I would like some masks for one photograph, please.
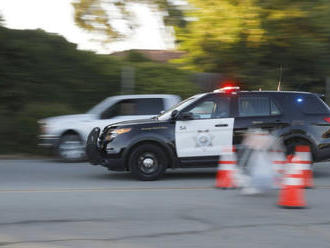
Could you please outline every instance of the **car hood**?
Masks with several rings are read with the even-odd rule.
[[[111,126],[122,126],[139,125],[151,124],[162,123],[166,121],[161,121],[155,118],[147,118],[149,119],[132,120],[128,121],[124,121],[111,124],[106,127],[107,128],[109,128]]]

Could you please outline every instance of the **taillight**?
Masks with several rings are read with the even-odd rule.
[[[330,117],[325,117],[324,120],[329,123],[330,123]]]

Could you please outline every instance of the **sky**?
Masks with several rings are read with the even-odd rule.
[[[97,36],[93,33],[86,32],[74,24],[73,15],[73,8],[71,4],[72,0],[0,0],[0,12],[4,19],[6,27],[14,29],[35,29],[39,28],[52,33],[57,33],[63,36],[69,41],[78,44],[78,49],[92,50],[98,53],[108,53],[131,49],[174,49],[174,41],[170,30],[164,26],[161,16],[153,12],[147,5],[141,4],[131,4],[130,7],[135,12],[137,24],[139,25],[135,33],[130,38],[123,41],[102,45],[98,42],[94,41]],[[117,25],[119,29],[124,25],[117,20]]]

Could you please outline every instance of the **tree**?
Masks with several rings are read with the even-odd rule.
[[[270,0],[266,1],[254,0],[235,1],[231,0],[189,0],[194,7],[185,13],[192,20],[183,28],[176,28],[177,39],[180,49],[187,51],[187,55],[182,61],[186,68],[204,71],[219,72],[244,82],[248,88],[264,87],[276,89],[276,82],[279,76],[279,67],[283,65],[283,75],[285,88],[304,90],[311,90],[322,91],[325,76],[329,74],[330,54],[330,2],[322,0],[311,1],[299,0]]]
[[[164,20],[167,25],[175,26],[178,48],[187,52],[185,57],[180,61],[187,69],[212,72],[219,72],[231,78],[235,78],[245,83],[248,88],[276,88],[276,83],[280,75],[280,68],[283,68],[283,87],[289,89],[311,90],[322,91],[324,79],[329,73],[330,51],[330,2],[325,0],[318,0],[312,1],[300,0],[187,0],[190,5],[183,8],[174,4],[176,1],[164,0],[124,0],[120,1],[112,0],[78,0],[74,3],[75,9],[75,20],[80,27],[105,33],[110,40],[116,39],[128,35],[118,31],[110,24],[115,15],[106,16],[106,4],[116,5],[121,12],[123,18],[126,18],[134,30],[134,19],[127,9],[128,5],[133,2],[145,3],[155,7],[156,11],[167,11],[169,15]]]
[[[105,35],[107,42],[126,37],[129,33],[115,29],[115,25],[112,24],[114,20],[118,18],[126,21],[129,30],[134,31],[137,26],[134,17],[134,13],[128,8],[129,4],[134,3],[147,4],[156,11],[165,11],[169,14],[163,17],[166,25],[174,25],[182,27],[186,24],[185,23],[182,10],[177,6],[168,0],[120,0],[122,1],[114,0],[77,0],[73,3],[74,11],[74,19],[76,24],[80,27],[86,30],[99,33]],[[109,14],[109,9],[111,9],[111,13]]]

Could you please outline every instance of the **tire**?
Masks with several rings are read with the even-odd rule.
[[[133,149],[129,156],[128,165],[131,172],[136,178],[140,180],[147,181],[155,180],[161,177],[165,171],[168,166],[168,161],[169,163],[168,157],[162,148],[156,145],[150,144],[143,144]]]
[[[79,135],[77,134],[66,134],[61,137],[61,138],[58,144],[57,149],[57,154],[60,159],[64,162],[80,162],[86,160],[86,155],[85,148],[81,139]]]

